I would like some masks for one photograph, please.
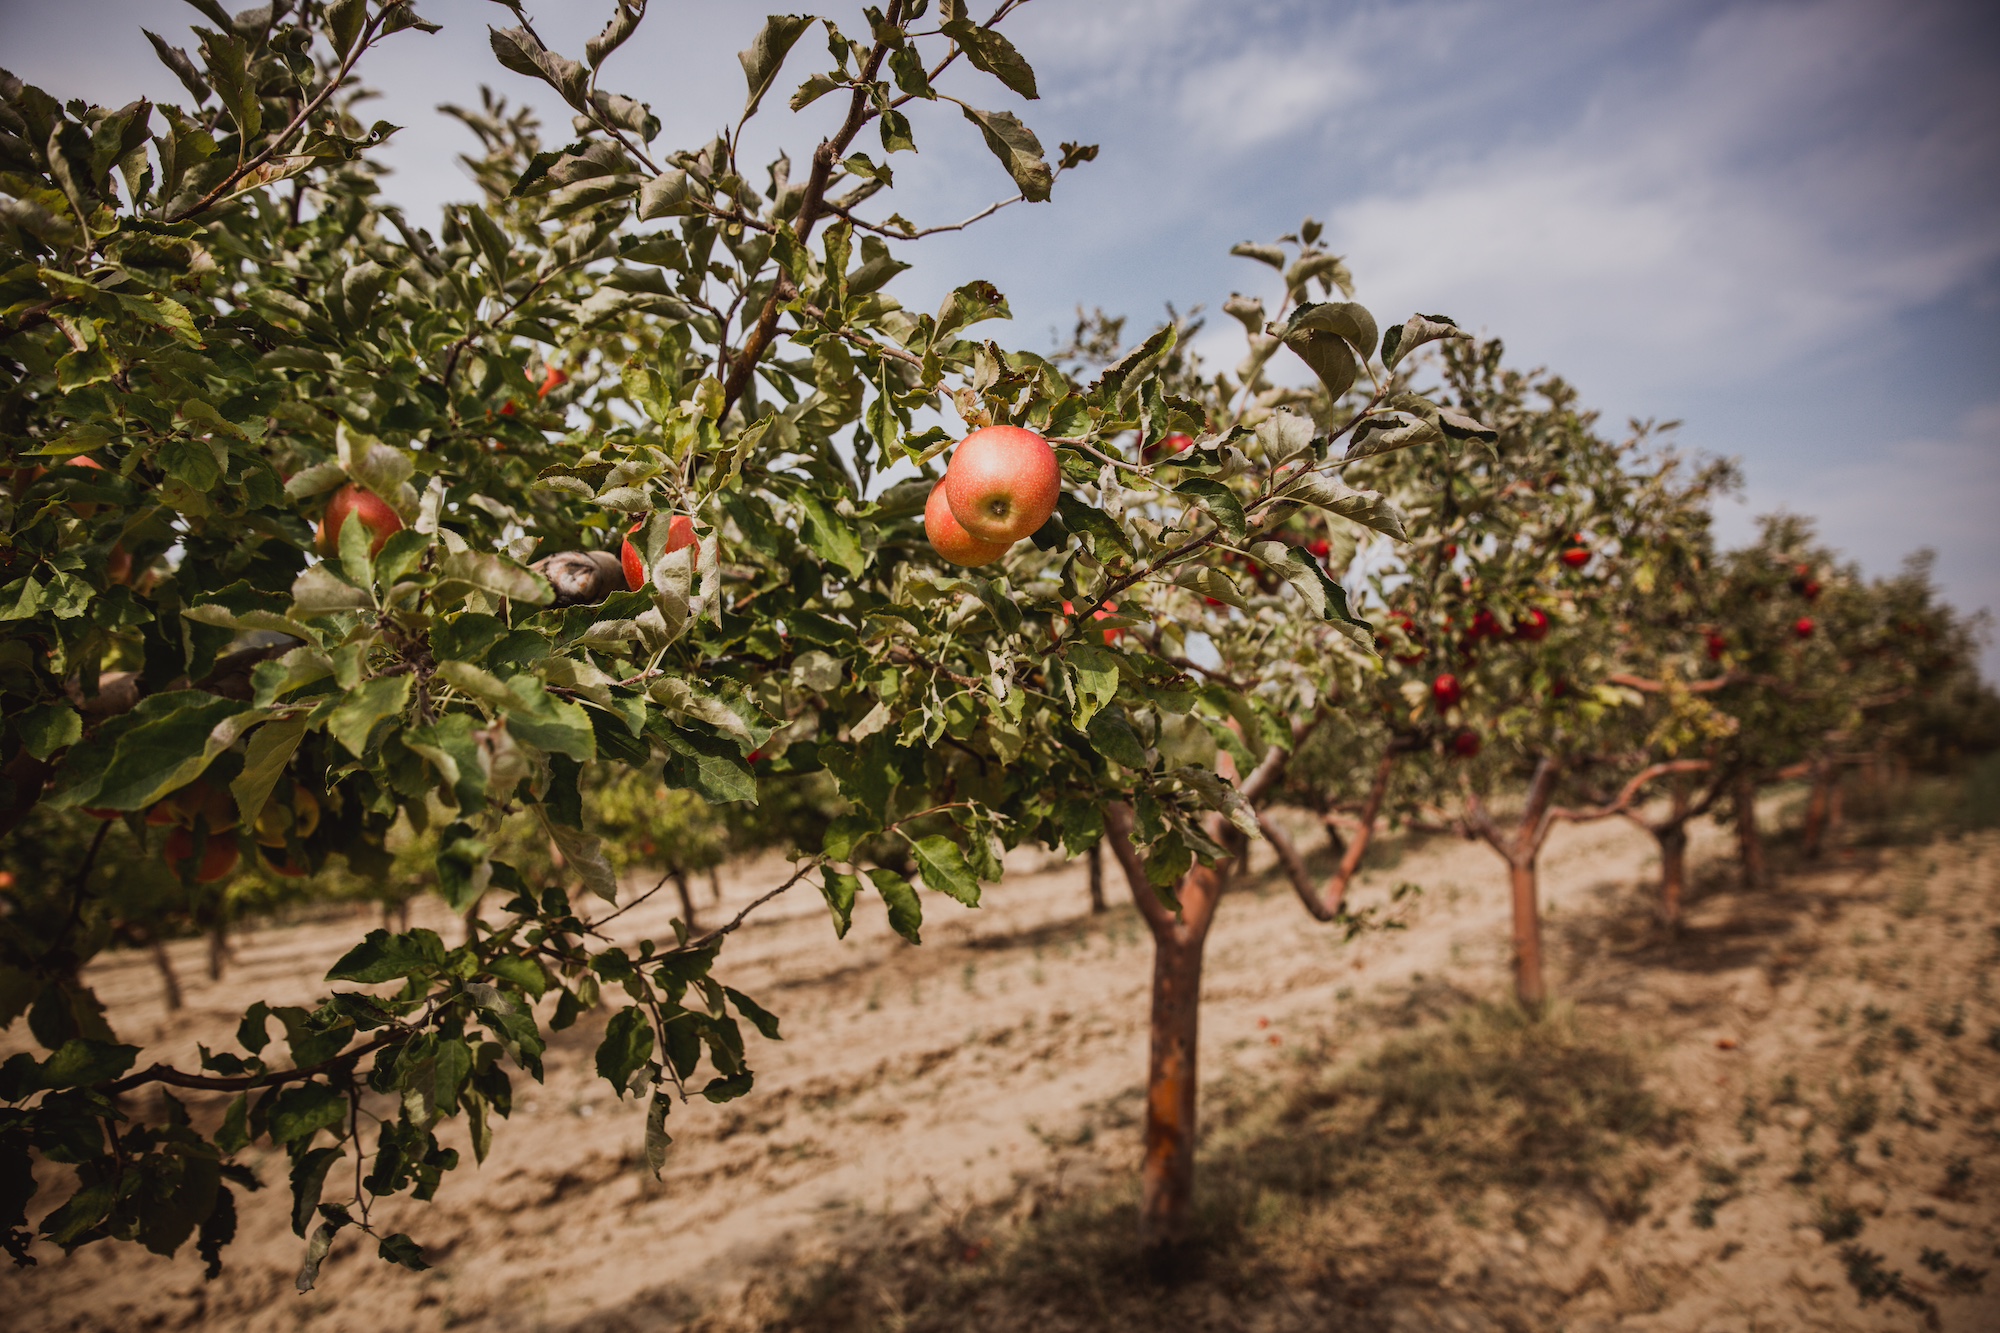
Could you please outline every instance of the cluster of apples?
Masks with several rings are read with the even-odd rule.
[[[975,568],[996,560],[1016,542],[1038,531],[1054,512],[1060,492],[1060,469],[1053,450],[1040,434],[1015,426],[990,426],[972,432],[955,449],[944,475],[928,496],[923,524],[930,544],[947,562]]]
[[[199,778],[151,806],[144,815],[146,825],[171,828],[160,847],[164,861],[177,878],[190,875],[198,883],[211,883],[233,872],[241,862],[238,841],[231,835],[240,823],[239,811],[228,789]],[[288,830],[303,840],[317,829],[321,814],[319,801],[307,788],[294,786],[288,810],[276,800],[268,801],[251,831],[264,864],[275,873],[289,877],[304,877],[308,868],[292,863],[284,852]],[[85,813],[104,820],[121,818],[123,811],[85,807]],[[197,825],[205,829],[207,838],[198,863],[195,859]]]

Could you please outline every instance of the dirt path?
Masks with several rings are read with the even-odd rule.
[[[1608,1201],[1495,1186],[1424,1223],[1411,1251],[1450,1256],[1369,1274],[1370,1243],[1354,1229],[1352,1253],[1291,1263],[1264,1294],[1210,1281],[1085,1312],[1042,1308],[983,1279],[1029,1251],[1044,1220],[1086,1195],[1116,1200],[1134,1160],[1150,949],[1130,907],[1090,917],[1081,867],[1017,862],[975,913],[927,895],[924,947],[904,946],[868,901],[841,943],[809,888],[770,906],[723,953],[726,978],[781,1014],[785,1041],[757,1044],[758,1090],[737,1104],[677,1108],[665,1181],[655,1184],[638,1163],[643,1113],[591,1073],[596,1024],[556,1036],[542,1087],[521,1082],[487,1163],[449,1174],[436,1204],[386,1213],[425,1245],[436,1268],[414,1277],[343,1241],[311,1295],[291,1292],[301,1243],[290,1231],[279,1156],[252,1161],[274,1186],[248,1201],[224,1276],[206,1284],[191,1252],[171,1261],[100,1245],[6,1278],[14,1327],[275,1329],[1102,1328],[1171,1312],[1186,1328],[1757,1329],[2000,1328],[2000,1279],[1971,1276],[2000,1257],[2000,1048],[1991,972],[2000,947],[2000,841],[1905,849],[1790,881],[1777,893],[1713,892],[1695,902],[1684,940],[1665,946],[1648,929],[1640,887],[1652,844],[1623,825],[1559,830],[1544,863],[1557,987],[1588,1032],[1625,1032],[1666,1128],[1619,1158],[1630,1197]],[[1506,901],[1498,863],[1482,847],[1433,841],[1367,877],[1357,905],[1386,904],[1396,883],[1421,884],[1404,929],[1342,943],[1270,879],[1224,904],[1210,947],[1203,1011],[1204,1077],[1219,1162],[1273,1128],[1259,1117],[1286,1089],[1367,1056],[1387,1033],[1425,1033],[1505,986]],[[224,983],[201,974],[198,940],[175,946],[189,1008],[168,1016],[143,955],[109,956],[91,975],[121,1032],[191,1061],[196,1041],[223,1041],[247,1002],[305,1002],[365,920],[246,933]],[[728,871],[716,917],[783,875],[767,863]],[[956,1254],[949,1301],[906,1261]],[[629,917],[634,935],[667,933],[667,907]],[[1702,829],[1695,856],[1722,851],[1718,833]],[[815,1307],[814,1281],[846,1294]]]

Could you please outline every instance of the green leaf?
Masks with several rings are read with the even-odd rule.
[[[319,1130],[336,1128],[347,1118],[348,1106],[347,1100],[331,1087],[317,1082],[307,1082],[290,1087],[279,1093],[272,1104],[269,1119],[272,1140],[281,1146],[306,1140]]]
[[[693,731],[668,727],[654,731],[669,751],[665,767],[665,777],[670,786],[694,791],[712,803],[721,804],[739,801],[755,802],[757,798],[756,779],[735,743]]]
[[[1336,401],[1354,384],[1361,363],[1372,353],[1377,338],[1372,315],[1356,303],[1305,303],[1295,310],[1277,336],[1312,369]]]
[[[722,989],[729,1000],[745,1018],[749,1020],[762,1036],[770,1040],[781,1040],[779,1032],[779,1019],[743,993],[726,986]]]
[[[193,691],[181,691],[148,699],[137,712],[144,719],[123,732],[99,775],[73,786],[63,785],[47,799],[60,809],[86,805],[122,810],[144,809],[199,776],[216,756],[233,746],[247,728],[269,715],[238,702]],[[73,746],[63,772],[87,758],[88,745]]]
[[[912,843],[912,852],[925,885],[933,891],[942,893],[969,907],[978,907],[980,899],[980,889],[977,877],[968,864],[961,848],[953,841],[941,835],[928,835]]]
[[[586,888],[596,896],[608,902],[616,902],[618,887],[616,875],[607,858],[600,839],[593,834],[552,822],[547,826],[568,864],[577,874]]]
[[[296,578],[289,590],[294,601],[293,614],[298,617],[308,619],[336,612],[372,609],[374,603],[370,594],[341,577],[329,563],[319,563],[309,567]]]
[[[140,1048],[78,1037],[67,1040],[41,1064],[37,1081],[44,1090],[56,1090],[89,1086],[109,1081],[127,1073],[140,1053]]]
[[[1030,100],[1039,98],[1033,70],[1007,37],[995,30],[979,26],[967,18],[957,18],[941,23],[940,30],[955,41],[974,67],[993,75],[1011,90]]]
[[[696,210],[689,177],[685,171],[676,167],[650,179],[641,186],[639,194],[639,216],[641,220],[652,220],[665,217],[687,216]]]
[[[1200,502],[1202,508],[1213,518],[1224,535],[1234,542],[1241,542],[1247,535],[1249,526],[1240,498],[1224,483],[1208,478],[1195,477],[1184,480],[1175,486],[1176,493],[1190,496]]]
[[[1444,431],[1438,426],[1408,412],[1390,411],[1368,415],[1354,430],[1344,457],[1350,460],[1372,457],[1406,448],[1436,444],[1445,438]]]
[[[851,813],[838,816],[831,821],[823,838],[822,849],[830,860],[848,863],[857,844],[880,830],[880,822],[864,815]]]
[[[1050,196],[1053,174],[1044,158],[1042,146],[1031,130],[1011,113],[987,111],[961,105],[965,117],[979,128],[989,148],[1006,169],[1017,185],[1023,198],[1030,202],[1046,201]]]
[[[1057,512],[1067,530],[1082,536],[1090,543],[1093,554],[1101,560],[1107,557],[1106,546],[1130,559],[1136,557],[1125,532],[1103,511],[1065,490],[1059,495]]]
[[[1074,705],[1072,711],[1072,723],[1080,729],[1086,728],[1094,715],[1116,697],[1118,682],[1117,657],[1109,649],[1090,643],[1076,643],[1067,650],[1066,661],[1073,683]]]
[[[896,932],[912,944],[920,944],[921,906],[915,890],[903,876],[885,868],[872,868],[867,871],[872,884],[885,901],[890,924]]]
[[[1285,269],[1287,257],[1285,249],[1278,246],[1244,242],[1231,247],[1229,253],[1235,256],[1251,258],[1267,264],[1281,272]]]
[[[430,975],[442,968],[446,956],[442,941],[436,933],[423,927],[404,934],[393,934],[381,929],[373,930],[337,962],[325,975],[325,981],[348,981],[369,984],[409,977]],[[246,1048],[256,1050],[244,1041]]]
[[[823,95],[841,86],[840,82],[827,74],[815,73],[807,78],[795,91],[789,102],[790,109],[795,112],[802,110]]]
[[[664,1164],[667,1149],[672,1140],[665,1130],[665,1123],[671,1108],[671,1098],[666,1092],[657,1090],[652,1093],[648,1108],[644,1146],[645,1161],[657,1179]]]
[[[306,718],[293,718],[266,723],[253,733],[246,748],[243,770],[230,784],[243,828],[253,828],[272,791],[297,749],[306,729]]]
[[[1261,563],[1283,576],[1299,593],[1313,613],[1330,622],[1343,623],[1370,630],[1368,623],[1357,618],[1350,611],[1344,589],[1329,577],[1319,563],[1303,550],[1275,541],[1263,541],[1252,546],[1249,553]]]
[[[548,973],[540,963],[531,958],[513,955],[502,955],[488,961],[484,966],[489,974],[518,986],[533,998],[539,1000],[546,992],[550,984]]]
[[[844,939],[851,925],[852,912],[860,887],[860,880],[856,875],[823,868],[820,890],[826,901],[836,927],[836,937]]]
[[[752,1089],[753,1077],[752,1072],[746,1069],[732,1075],[713,1079],[700,1091],[703,1097],[713,1103],[724,1103],[745,1095]]]
[[[494,553],[467,550],[446,556],[440,567],[441,580],[463,583],[508,600],[534,606],[549,605],[554,599],[553,588],[543,576],[506,557]]]
[[[1239,588],[1227,573],[1216,567],[1201,565],[1182,566],[1175,578],[1176,585],[1187,588],[1206,598],[1240,609],[1248,608]]]
[[[66,703],[50,703],[32,706],[15,717],[14,726],[28,753],[38,760],[45,760],[79,740],[82,734],[82,719],[75,709]]]
[[[768,17],[751,46],[739,53],[738,58],[745,74],[748,96],[743,113],[745,119],[755,113],[762,99],[775,80],[792,46],[813,21],[810,15],[774,15]]]
[[[324,1147],[307,1152],[294,1162],[290,1177],[293,1194],[293,1226],[296,1234],[303,1235],[319,1204],[323,1192],[325,1180],[333,1165],[343,1157],[343,1151],[337,1147]],[[331,1092],[321,1085],[307,1085]]]
[[[1086,729],[1091,745],[1099,754],[1129,769],[1141,772],[1149,768],[1144,746],[1121,711],[1106,709],[1092,717]]]
[[[650,1016],[638,1005],[629,1005],[612,1017],[596,1052],[595,1063],[598,1074],[617,1088],[620,1098],[624,1095],[635,1073],[650,1060],[654,1049],[655,1038]]]
[[[858,577],[865,567],[866,557],[852,529],[835,515],[829,507],[815,494],[801,490],[792,497],[800,507],[804,520],[800,534],[809,546],[824,559],[840,567],[852,577]]]
[[[320,1268],[342,1223],[333,1221],[324,1221],[314,1231],[304,1254],[299,1272],[295,1278],[295,1290],[302,1294],[314,1290]]]
[[[583,110],[590,72],[581,64],[548,50],[536,37],[523,28],[494,29],[489,26],[489,42],[495,57],[503,67],[526,76],[540,79],[556,89],[572,107]]]
[[[1397,541],[1408,541],[1403,517],[1393,504],[1376,492],[1353,490],[1332,475],[1309,471],[1285,483],[1278,492],[1278,499],[1313,505],[1385,534]]]
[[[505,707],[509,732],[518,739],[546,753],[565,755],[580,762],[590,762],[596,758],[595,731],[583,706],[550,695],[539,680],[532,676],[516,675],[506,682],[512,702]]]
[[[365,682],[327,717],[326,730],[357,758],[369,758],[371,735],[379,724],[388,719],[400,716],[407,703],[412,677],[406,674],[380,677]]]
[[[395,1263],[412,1271],[426,1271],[430,1266],[424,1258],[420,1246],[406,1234],[398,1232],[382,1238],[378,1246],[378,1254],[384,1260]]]
[[[1402,326],[1393,326],[1383,332],[1381,346],[1381,359],[1386,368],[1393,370],[1399,361],[1424,344],[1442,339],[1469,339],[1469,335],[1458,328],[1453,320],[1443,315],[1413,314]]]

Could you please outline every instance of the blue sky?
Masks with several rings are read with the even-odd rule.
[[[957,85],[964,95],[1024,114],[1048,145],[1067,138],[1102,144],[1100,160],[1060,182],[1054,202],[1006,211],[966,236],[933,238],[897,292],[919,307],[969,277],[989,277],[1011,296],[1018,342],[1042,347],[1080,304],[1148,319],[1169,303],[1216,309],[1231,290],[1259,290],[1269,270],[1226,254],[1229,244],[1289,232],[1306,214],[1321,218],[1379,318],[1436,310],[1508,341],[1514,360],[1561,371],[1607,419],[1680,418],[1685,445],[1743,459],[1748,500],[1722,512],[1726,535],[1747,535],[1753,515],[1782,507],[1817,516],[1828,539],[1878,573],[1921,544],[1938,549],[1940,581],[1963,608],[2000,607],[2000,5],[1918,0],[1409,0],[1397,4],[1295,0],[1033,0],[1008,26],[1039,72],[1043,99],[1026,105],[981,75]],[[552,97],[492,64],[484,29],[507,11],[479,0],[429,0],[419,8],[446,31],[398,36],[370,68],[380,115],[399,124],[390,191],[422,218],[469,188],[453,159],[466,137],[434,104],[476,100],[482,80],[565,121]],[[178,35],[195,12],[174,0],[0,0],[0,63],[62,96],[185,98],[138,31]],[[742,96],[735,56],[771,5],[653,0],[642,34],[615,59],[605,84],[652,102],[673,144],[704,141]],[[1008,192],[998,168],[955,114],[917,118],[918,157],[898,155],[898,210],[922,224],[953,220]],[[547,37],[573,52],[603,21],[609,1],[543,0],[528,7]],[[794,120],[771,98],[761,132],[802,160],[820,131],[825,104]],[[1213,321],[1203,347],[1226,365],[1241,353],[1228,319]],[[785,88],[808,72],[824,49],[809,35],[795,52]]]

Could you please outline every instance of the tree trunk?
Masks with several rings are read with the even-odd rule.
[[[1735,775],[1733,786],[1733,800],[1741,875],[1744,889],[1756,889],[1767,883],[1764,850],[1755,810],[1756,785],[1753,775],[1746,769]]]
[[[1829,849],[1837,850],[1841,841],[1844,822],[1844,786],[1842,769],[1836,767],[1831,774],[1828,783],[1827,811],[1824,835],[1824,842]]]
[[[170,1012],[177,1012],[185,1006],[183,992],[171,959],[163,940],[155,933],[149,937],[148,950],[152,960],[162,979],[165,1007]]]
[[[1092,915],[1101,914],[1107,910],[1103,884],[1102,842],[1092,844],[1088,851],[1088,888]]]
[[[1538,868],[1533,857],[1523,861],[1509,861],[1513,922],[1513,963],[1517,1001],[1530,1014],[1539,1015],[1545,1006],[1546,997],[1538,898]]]
[[[672,867],[669,872],[671,879],[675,885],[682,909],[684,922],[691,931],[696,928],[696,911],[686,874],[678,867]]]
[[[1175,937],[1179,932],[1156,936],[1149,1036],[1149,1066],[1142,1177],[1141,1226],[1146,1249],[1156,1254],[1167,1253],[1186,1241],[1195,1167],[1198,1017],[1205,933],[1190,940]]]
[[[1802,836],[1802,854],[1808,861],[1819,857],[1826,822],[1831,770],[1831,766],[1823,757],[1813,762],[1811,785]]]
[[[707,880],[710,893],[711,904],[715,904],[721,901],[723,891],[717,866],[710,866],[707,870]]]
[[[1120,804],[1108,812],[1108,834],[1140,913],[1147,921],[1155,946],[1149,1034],[1149,1056],[1140,1219],[1141,1244],[1157,1276],[1168,1276],[1189,1237],[1197,1135],[1197,1048],[1200,986],[1206,935],[1233,866],[1228,858],[1213,867],[1194,866],[1176,886],[1182,911],[1171,915],[1151,887],[1130,837],[1131,811]]]
[[[1661,920],[1670,936],[1676,935],[1680,927],[1685,889],[1687,836],[1685,825],[1677,821],[1655,828],[1653,832],[1660,848],[1662,877],[1659,911]]]
[[[226,921],[218,917],[206,933],[207,943],[207,971],[211,982],[220,982],[223,978],[227,964],[231,956]]]

